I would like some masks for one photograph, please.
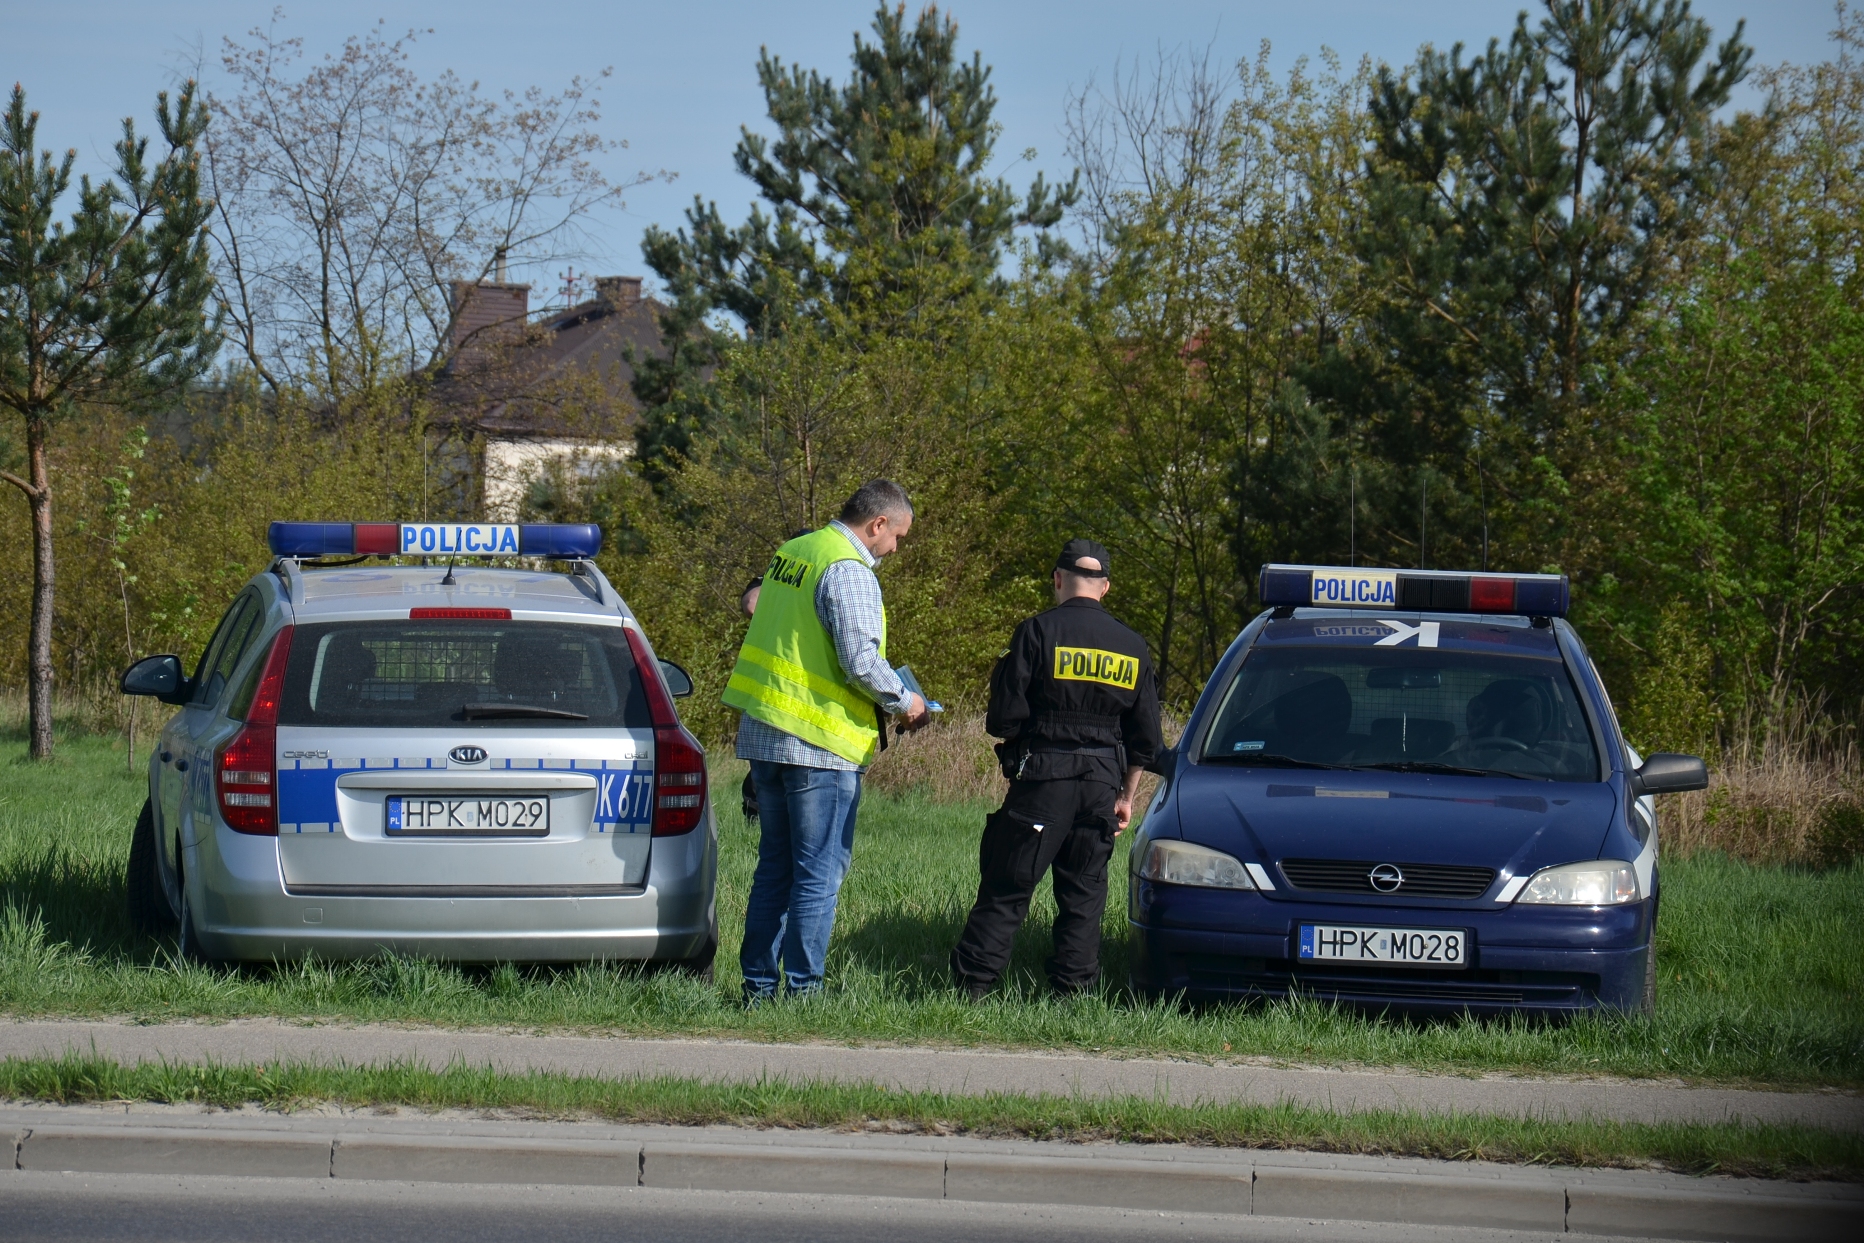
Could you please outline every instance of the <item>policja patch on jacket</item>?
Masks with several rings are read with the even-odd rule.
[[[1059,680],[1092,681],[1127,690],[1137,687],[1140,663],[1135,656],[1111,651],[1057,645],[1055,652],[1054,677]]]

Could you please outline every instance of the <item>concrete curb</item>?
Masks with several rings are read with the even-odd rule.
[[[1853,1240],[1864,1226],[1864,1187],[1832,1184],[1799,1185],[1607,1171],[1566,1171],[1478,1164],[1168,1147],[1058,1145],[827,1133],[636,1130],[559,1124],[446,1126],[418,1119],[277,1119],[240,1115],[169,1117],[93,1114],[69,1121],[45,1109],[13,1112],[0,1123],[14,1170],[380,1180],[437,1183],[570,1185],[800,1193],[1112,1208],[1710,1240]]]
[[[911,1092],[1148,1098],[1179,1104],[1297,1104],[1345,1114],[1370,1110],[1641,1123],[1737,1123],[1810,1126],[1864,1133],[1864,1095],[1850,1091],[1773,1091],[1611,1079],[1464,1077],[1394,1070],[1305,1068],[978,1049],[772,1044],[711,1040],[639,1039],[626,1036],[545,1036],[497,1031],[339,1025],[299,1026],[272,1019],[243,1019],[215,1025],[190,1023],[140,1025],[116,1021],[22,1020],[0,1017],[0,1057],[100,1056],[124,1063],[418,1065],[440,1070],[455,1065],[514,1073],[542,1071],[613,1080],[671,1076],[711,1083],[837,1083]]]

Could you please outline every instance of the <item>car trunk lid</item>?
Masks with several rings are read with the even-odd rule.
[[[650,855],[654,791],[654,734],[651,729],[563,730],[475,728],[464,747],[459,732],[280,727],[278,731],[279,858],[285,887],[295,893],[458,896],[603,894],[637,891],[644,885]],[[465,763],[449,754],[457,749],[474,758]]]

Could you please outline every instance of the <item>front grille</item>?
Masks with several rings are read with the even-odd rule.
[[[1488,891],[1496,875],[1495,869],[1448,865],[1401,863],[1395,865],[1403,874],[1403,884],[1388,893],[1374,887],[1369,874],[1384,861],[1285,859],[1279,863],[1283,874],[1294,889],[1401,897],[1468,899],[1480,897]]]

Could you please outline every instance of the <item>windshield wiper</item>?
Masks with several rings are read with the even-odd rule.
[[[572,720],[588,720],[587,714],[529,704],[469,703],[462,705],[461,711],[467,720],[502,718],[542,718]]]
[[[1359,768],[1392,771],[1487,777],[1495,776],[1526,780],[1523,775],[1502,770],[1474,768],[1422,761],[1406,761],[1358,765]]]
[[[1338,770],[1349,769],[1349,765],[1303,760],[1277,754],[1262,754],[1258,753],[1234,754],[1220,753],[1203,757],[1205,762],[1257,765],[1277,767]]]

